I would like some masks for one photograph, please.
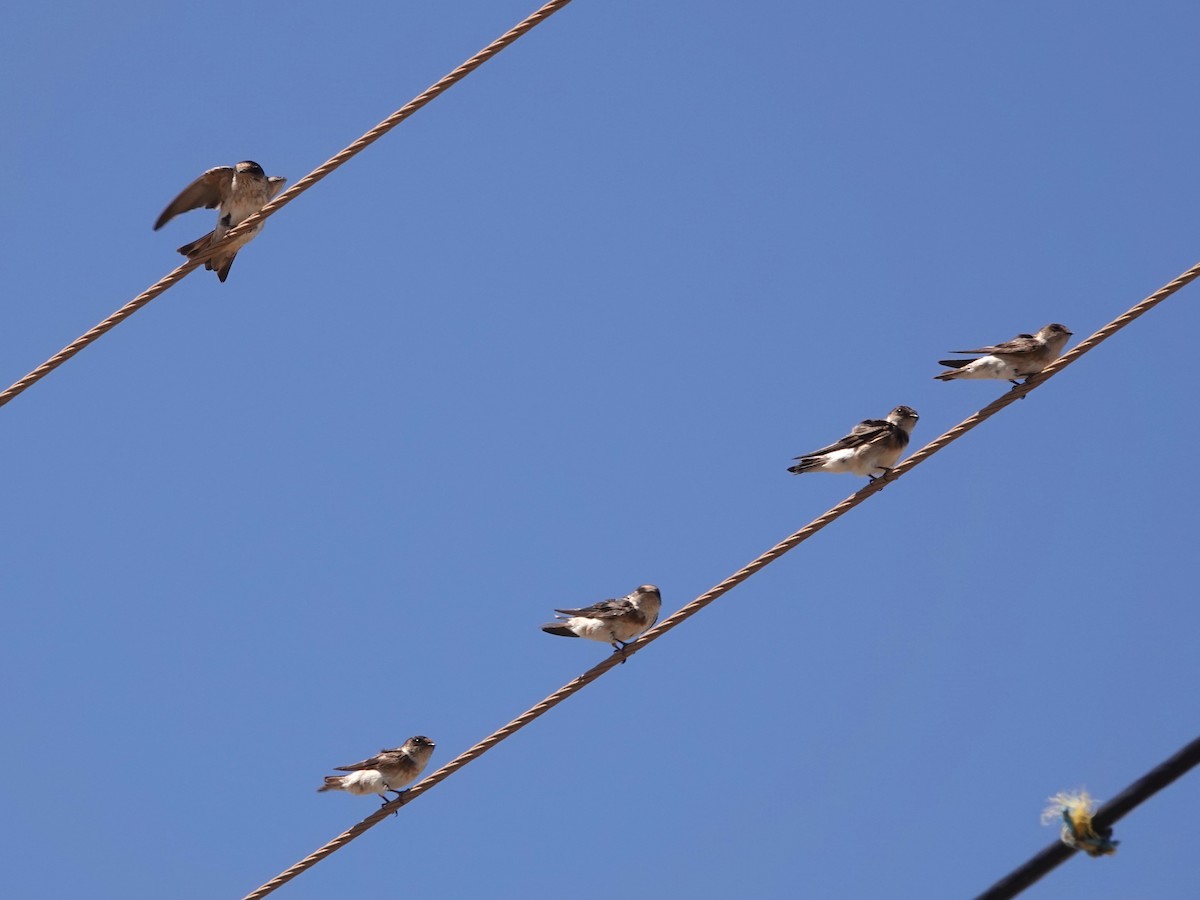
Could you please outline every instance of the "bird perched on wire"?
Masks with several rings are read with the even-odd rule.
[[[1007,342],[975,349],[950,352],[962,354],[986,354],[971,360],[942,360],[938,363],[950,369],[935,376],[937,380],[974,379],[988,379],[1007,380],[1018,385],[1018,379],[1038,373],[1060,356],[1072,333],[1062,324],[1050,323],[1034,334],[1023,333]]]
[[[427,737],[418,735],[408,739],[401,747],[381,750],[378,755],[354,764],[335,768],[352,774],[326,776],[318,792],[337,790],[345,791],[355,795],[378,794],[383,797],[385,805],[388,801],[387,792],[393,792],[399,796],[404,788],[415,780],[425,768],[435,747],[435,743]]]
[[[640,586],[624,598],[605,600],[586,607],[574,609],[555,609],[559,621],[543,624],[542,630],[553,635],[582,638],[611,643],[614,649],[623,652],[625,645],[656,624],[661,607],[661,596],[657,586],[647,584]]]
[[[813,471],[854,474],[875,480],[875,471],[889,472],[910,440],[910,435],[919,417],[913,408],[901,405],[893,409],[885,419],[867,419],[855,426],[849,434],[833,444],[796,458],[797,464],[787,470],[792,473],[797,474]]]
[[[222,238],[232,228],[259,210],[279,193],[286,181],[282,176],[267,176],[259,163],[244,160],[233,167],[223,166],[209,169],[186,188],[167,206],[154,225],[156,231],[178,214],[198,208],[218,208],[217,224],[213,231],[179,248],[178,252],[190,258],[201,254]],[[225,281],[237,252],[261,230],[261,223],[235,239],[232,243],[206,262],[205,269],[217,271],[220,282]]]

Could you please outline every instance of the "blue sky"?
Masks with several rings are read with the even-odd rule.
[[[1200,259],[1194,4],[954,4],[639,3],[578,0],[269,221],[223,284],[201,270],[1,410],[6,478],[0,585],[4,601],[3,882],[10,897],[240,897],[373,810],[374,800],[314,793],[331,768],[426,733],[439,766],[603,657],[604,646],[540,633],[552,606],[584,604],[656,582],[670,613],[861,486],[850,476],[788,476],[790,459],[903,402],[919,410],[918,447],[1005,390],[1004,384],[934,382],[944,352],[1062,321],[1081,339]],[[1037,818],[1048,795],[1081,785],[1105,800],[1196,736],[1195,447],[1200,438],[1185,361],[1200,321],[1193,286],[636,657],[280,891],[279,897],[869,897],[971,897],[1053,839]],[[0,149],[8,183],[0,357],[8,385],[179,263],[174,249],[212,227],[207,210],[150,230],[163,206],[204,168],[250,158],[295,181],[533,10],[536,4],[503,0],[329,6],[302,2],[15,6],[0,37]],[[1067,899],[1194,895],[1195,774],[1122,821],[1116,858],[1073,860],[1026,895]]]

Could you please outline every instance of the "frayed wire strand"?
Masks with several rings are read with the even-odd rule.
[[[1091,820],[1091,828],[1101,834],[1109,834],[1116,822],[1140,805],[1200,764],[1200,738],[1197,738],[1178,752],[1129,786],[1120,794],[1100,807]],[[975,900],[1010,900],[1077,853],[1076,849],[1059,840],[1048,846],[979,895]]]

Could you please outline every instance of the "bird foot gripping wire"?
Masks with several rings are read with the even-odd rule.
[[[1061,792],[1050,798],[1050,804],[1043,813],[1042,817],[1044,825],[1060,817],[1063,823],[1060,835],[1062,843],[1096,857],[1115,854],[1119,841],[1112,840],[1112,827],[1098,827],[1093,824],[1094,801],[1085,789],[1074,793]]]
[[[404,799],[409,792],[407,789],[403,790],[397,790],[389,787],[388,792],[397,795],[390,799],[385,796],[381,808],[386,807],[390,804],[394,803],[398,804],[392,812],[393,817],[398,815],[399,808],[404,805],[405,801]]]
[[[1010,393],[1019,391],[1027,385],[1029,381],[1028,377],[1022,381],[1018,381],[1014,379],[1010,379],[1010,383],[1014,386],[1010,389]],[[1020,394],[1018,399],[1023,400],[1026,398],[1027,392]]]

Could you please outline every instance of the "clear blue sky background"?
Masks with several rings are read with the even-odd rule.
[[[540,633],[552,606],[584,604],[657,582],[670,613],[859,487],[852,477],[787,475],[790,459],[903,402],[920,410],[919,446],[1006,390],[1002,383],[935,383],[939,356],[1061,320],[1083,338],[1199,259],[1196,4],[729,3],[578,0],[278,215],[238,258],[226,285],[201,270],[0,411],[4,437],[2,876],[6,897],[238,898],[375,809],[375,800],[313,792],[327,772],[420,732],[435,738],[440,765],[600,659],[606,647]],[[1055,838],[1037,819],[1048,794],[1079,785],[1105,800],[1196,736],[1197,682],[1195,338],[1200,320],[1193,286],[638,656],[280,891],[279,897],[971,897]],[[534,9],[528,0],[329,4],[18,4],[0,34],[6,217],[0,359],[8,385],[179,263],[175,248],[212,227],[208,210],[150,229],[163,206],[204,168],[250,158],[295,181]],[[1195,773],[1120,823],[1116,858],[1074,860],[1027,893],[1032,898],[1184,897],[1198,893]]]

